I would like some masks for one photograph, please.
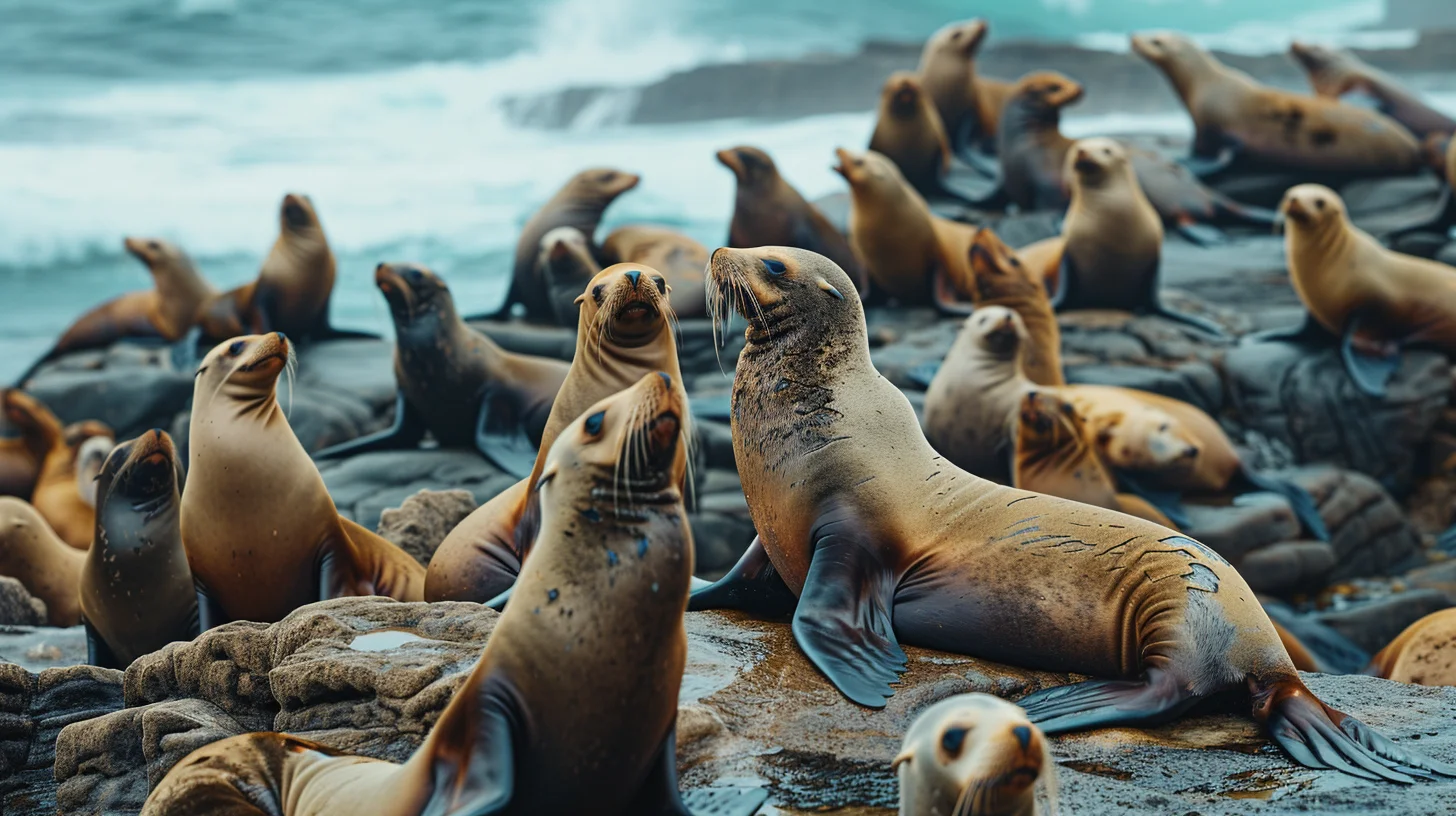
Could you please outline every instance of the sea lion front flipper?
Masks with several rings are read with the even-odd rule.
[[[734,609],[765,617],[780,617],[791,613],[799,601],[774,567],[759,538],[757,536],[731,570],[715,583],[702,582],[695,577],[688,608],[691,612],[712,609]]]
[[[441,718],[422,750],[429,750],[430,771],[433,783],[431,795],[420,811],[420,816],[491,816],[505,811],[510,805],[514,790],[515,759],[513,751],[515,725],[520,719],[514,707],[508,681],[496,676],[487,676],[477,685],[471,677],[461,691],[475,690],[479,700],[470,701],[474,710],[469,717]]]
[[[1150,667],[1142,680],[1092,680],[1040,690],[1017,701],[1033,722],[1049,735],[1070,731],[1118,725],[1153,724],[1171,719],[1200,699],[1185,688],[1171,673]]]
[[[316,342],[321,341],[357,339],[381,340],[381,336],[375,333],[359,330],[342,329],[336,328],[326,323],[309,334],[308,339]]]
[[[197,599],[197,635],[228,622],[226,614],[216,600],[212,598],[209,591],[201,581],[194,577],[194,588]]]
[[[973,304],[959,300],[957,290],[943,267],[938,267],[932,273],[932,294],[935,305],[939,311],[945,314],[962,317],[970,315],[974,309]]]
[[[375,451],[407,449],[417,445],[424,436],[427,430],[423,417],[406,399],[403,394],[397,392],[394,420],[391,428],[329,447],[312,455],[316,462]]]
[[[1148,302],[1144,308],[1147,313],[1184,325],[1214,340],[1225,340],[1230,336],[1221,326],[1211,320],[1177,311],[1166,306],[1160,299],[1161,283],[1161,269],[1153,277],[1148,293]]]
[[[124,671],[127,667],[119,663],[112,650],[88,620],[84,616],[80,619],[84,629],[87,646],[87,664],[103,668],[115,669]]]
[[[518,395],[493,385],[487,387],[482,395],[476,433],[476,448],[483,456],[509,475],[524,479],[532,472],[537,455],[536,447],[532,445],[527,435]]]
[[[1386,395],[1387,385],[1400,366],[1401,358],[1399,353],[1380,355],[1366,353],[1356,347],[1362,315],[1357,313],[1350,316],[1340,341],[1340,351],[1347,373],[1358,389],[1367,396],[1382,398]]]
[[[499,612],[503,612],[513,593],[514,585],[503,591],[493,598],[483,604],[485,606]]]
[[[1153,489],[1142,482],[1141,478],[1124,471],[1118,471],[1115,475],[1120,491],[1137,496],[1150,504],[1180,528],[1187,528],[1189,521],[1180,493]]]
[[[1264,475],[1244,464],[1236,475],[1232,487],[1236,489],[1244,485],[1253,490],[1272,492],[1286,499],[1305,528],[1319,541],[1330,542],[1330,535],[1313,497],[1301,487],[1289,481]]]
[[[867,535],[868,528],[856,514],[832,510],[821,514],[814,527],[814,550],[791,627],[796,640],[809,659],[851,701],[870,708],[883,708],[894,691],[890,684],[897,682],[908,661],[894,634],[891,615],[896,585],[894,576],[878,555],[880,548]]]

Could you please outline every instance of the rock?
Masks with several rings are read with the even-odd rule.
[[[45,602],[31,595],[19,580],[6,576],[0,576],[0,626],[41,626],[47,623],[47,608]]]
[[[1285,471],[1280,474],[1309,492],[1314,499],[1329,532],[1337,564],[1328,577],[1332,580],[1390,574],[1392,570],[1409,561],[1421,547],[1420,536],[1400,507],[1374,479],[1362,473],[1330,467],[1315,466]]]
[[[1184,505],[1188,519],[1185,531],[1188,535],[1210,547],[1237,566],[1247,553],[1272,544],[1297,538],[1300,532],[1300,525],[1288,503],[1281,497],[1268,493],[1255,493],[1239,496],[1232,505],[1217,506],[1188,503]]]
[[[1404,582],[1409,586],[1414,588],[1440,591],[1447,599],[1449,605],[1456,606],[1456,559],[1449,559],[1414,569],[1403,575]]]
[[[1317,541],[1285,541],[1255,550],[1245,555],[1238,564],[1239,571],[1251,588],[1258,592],[1285,594],[1302,589],[1317,589],[1323,586],[1337,562],[1335,549],[1328,543]]]
[[[1363,602],[1349,608],[1321,612],[1316,615],[1318,621],[1343,635],[1361,648],[1373,654],[1385,646],[1412,623],[1428,614],[1451,606],[1445,595],[1439,591],[1427,589],[1414,589],[1389,595],[1371,601]]]
[[[483,504],[495,495],[516,483],[517,479],[500,471],[475,451],[432,449],[418,449],[361,454],[346,459],[318,462],[319,469],[330,493],[342,514],[366,526],[374,525],[384,510],[397,507],[422,490],[464,490],[470,492],[478,504]]]
[[[1293,607],[1279,601],[1263,599],[1262,605],[1273,621],[1283,626],[1297,638],[1323,665],[1325,669],[1334,674],[1351,674],[1360,672],[1370,661],[1371,653],[1361,648],[1340,633],[1319,621],[1314,615],[1298,613]]]
[[[1190,361],[1167,368],[1143,365],[1114,365],[1102,364],[1065,366],[1065,375],[1068,383],[1119,386],[1160,394],[1189,403],[1216,417],[1223,410],[1225,397],[1220,377],[1211,364],[1201,361]]]
[[[56,813],[55,746],[59,732],[68,725],[101,716],[122,708],[121,672],[89,666],[73,666],[49,669],[33,674],[14,664],[0,664],[0,812],[8,814]]]
[[[154,365],[117,365],[95,370],[77,371],[62,369],[45,370],[30,381],[28,390],[52,409],[64,423],[92,419],[103,421],[115,431],[117,439],[130,439],[151,428],[171,426],[174,416],[189,404],[193,387],[193,375]]]
[[[377,533],[402,548],[422,564],[427,565],[437,548],[451,530],[479,506],[472,494],[464,490],[453,489],[441,491],[422,490],[404,501],[400,507],[385,510],[380,514]]]
[[[393,367],[394,343],[386,340],[358,339],[341,339],[306,344],[299,351],[295,384],[303,389],[351,395],[377,415],[392,412],[397,390]]]
[[[1300,463],[1329,463],[1368,474],[1399,497],[1408,493],[1414,484],[1417,455],[1444,407],[1451,387],[1451,367],[1443,356],[1430,352],[1407,352],[1384,400],[1362,395],[1350,380],[1335,348],[1314,349],[1281,342],[1248,342],[1229,350],[1223,364],[1231,402],[1238,416],[1249,427],[1290,447]]]

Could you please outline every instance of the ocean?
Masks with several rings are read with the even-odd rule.
[[[697,65],[857,50],[870,40],[916,41],[950,20],[986,15],[997,39],[1038,38],[1123,49],[1127,30],[1166,27],[1195,32],[1212,45],[1255,51],[1279,51],[1293,35],[1382,47],[1409,46],[1415,33],[1362,30],[1383,17],[1384,3],[1293,0],[1020,0],[1013,2],[822,0],[556,0],[538,3],[448,0],[294,0],[286,4],[247,0],[0,0],[0,232],[0,381],[14,377],[82,311],[118,293],[150,286],[145,269],[121,250],[123,235],[161,236],[179,242],[218,288],[251,280],[277,232],[277,206],[285,191],[308,193],[316,203],[340,264],[332,315],[335,325],[389,333],[388,314],[371,278],[380,260],[417,260],[444,275],[465,312],[489,309],[502,297],[517,231],[531,213],[579,168],[608,165],[642,173],[643,183],[609,209],[607,225],[650,221],[678,227],[713,247],[724,239],[733,201],[733,177],[712,159],[715,150],[746,142],[769,149],[786,177],[810,198],[842,189],[843,181],[829,170],[835,145],[863,146],[872,130],[871,98],[864,112],[773,122],[723,120],[664,126],[605,126],[606,115],[555,131],[518,128],[503,114],[501,100],[586,85],[630,88]],[[1184,116],[1074,117],[1065,124],[1072,135],[1127,131],[1186,133]]]

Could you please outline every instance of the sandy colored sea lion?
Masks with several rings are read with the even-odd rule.
[[[0,498],[0,574],[14,578],[26,587],[27,591],[44,602],[47,608],[47,621],[51,626],[70,627],[79,623],[81,613],[77,589],[85,555],[56,536],[44,519],[30,504],[18,498],[6,496]]]
[[[1420,96],[1389,75],[1369,65],[1349,51],[1296,40],[1289,45],[1289,54],[1305,69],[1314,92],[1323,98],[1338,99],[1349,94],[1364,94],[1374,99],[1380,112],[1402,125],[1419,140],[1434,134],[1449,135],[1456,131],[1456,120],[1436,110],[1421,100]]]
[[[951,153],[945,130],[932,101],[924,91],[917,76],[912,72],[900,71],[892,74],[882,87],[876,125],[867,149],[881,154],[896,164],[907,182],[924,197],[939,197],[946,194],[941,181],[950,168]]]
[[[1400,783],[1437,774],[1456,776],[1456,767],[1414,753],[1318,700],[1304,685],[1253,592],[1234,568],[1207,546],[1158,525],[1107,510],[993,484],[955,467],[927,444],[908,398],[873,367],[861,303],[827,292],[851,286],[846,274],[822,257],[788,247],[717,249],[710,264],[710,303],[732,308],[749,323],[733,386],[733,447],[758,539],[723,580],[692,593],[692,609],[725,606],[782,612],[792,604],[794,639],[812,662],[850,701],[882,708],[907,662],[900,642],[1038,669],[1085,673],[1095,679],[1031,693],[1019,703],[1045,733],[1172,720],[1200,699],[1227,690],[1245,690],[1271,738],[1300,764]]]
[[[1042,812],[1036,805],[1036,783],[1040,780],[1054,813],[1057,807],[1056,767],[1046,738],[1019,706],[988,694],[975,693],[954,695],[927,708],[913,722],[891,767],[898,772],[900,793],[899,816],[1035,816]]]
[[[621,194],[635,187],[641,179],[638,175],[609,168],[593,168],[579,172],[533,215],[523,228],[516,247],[511,282],[505,301],[493,316],[499,318],[509,317],[512,307],[519,302],[524,308],[526,317],[532,321],[549,322],[552,318],[552,311],[546,289],[534,272],[542,238],[553,229],[564,226],[576,227],[590,242],[595,242],[595,234],[605,209]]]
[[[274,623],[305,603],[345,596],[382,595],[408,601],[422,600],[424,568],[396,546],[358,524],[340,516],[315,465],[294,434],[276,398],[277,380],[292,359],[292,345],[281,333],[236,338],[218,345],[204,359],[196,376],[190,424],[187,484],[182,496],[180,526],[189,564],[198,587],[202,631],[233,619]]]
[[[968,142],[978,142],[980,147],[994,147],[1001,113],[1013,83],[981,76],[975,70],[975,60],[988,32],[988,25],[982,18],[947,24],[928,39],[921,54],[917,75],[926,94],[932,99],[953,148]]]
[[[137,658],[176,641],[188,641],[198,633],[198,601],[181,536],[180,521],[182,465],[170,436],[157,429],[116,447],[99,473],[96,536],[79,576],[80,603],[87,635],[88,664],[124,670]]]
[[[425,596],[429,601],[452,600],[490,602],[511,588],[534,542],[540,517],[534,487],[544,469],[549,451],[559,434],[593,404],[636,384],[645,374],[660,371],[669,375],[676,390],[683,389],[666,279],[654,270],[638,264],[620,264],[601,271],[578,296],[579,319],[576,352],[543,431],[540,451],[529,476],[479,507],[448,534],[432,558],[426,577]],[[690,433],[689,420],[684,416],[684,428]],[[686,392],[675,398],[686,404]]]
[[[1014,310],[1001,306],[985,306],[968,316],[926,392],[924,408],[925,434],[931,445],[950,462],[978,476],[1005,484],[1011,482],[1016,409],[1024,395],[1036,387],[1023,373],[1022,364],[1030,338],[1021,319]]]
[[[396,344],[394,368],[398,389],[393,427],[319,452],[314,458],[322,460],[372,451],[414,447],[429,433],[443,448],[473,448],[506,472],[522,477],[531,470],[556,395],[570,368],[563,361],[508,352],[463,322],[446,283],[421,264],[382,263],[376,268],[375,282],[388,303],[395,326]]]
[[[577,319],[576,299],[587,283],[603,268],[593,254],[590,240],[578,228],[567,226],[552,229],[542,237],[535,272],[547,289],[555,321],[558,326],[574,326]]]
[[[969,264],[973,275],[969,281],[958,281],[956,287],[962,291],[968,291],[978,309],[988,306],[1003,306],[1011,309],[1019,315],[1028,335],[1024,348],[1023,369],[1030,380],[1039,385],[1061,385],[1065,383],[1061,359],[1061,336],[1056,316],[1042,281],[1023,263],[1016,253],[989,228],[981,228],[975,235],[969,253]]]
[[[1326,173],[1350,176],[1383,176],[1415,173],[1420,167],[1419,143],[1407,129],[1381,113],[1323,98],[1304,96],[1262,85],[1248,75],[1224,65],[1184,35],[1170,32],[1131,35],[1131,49],[1163,72],[1191,115],[1195,129],[1192,151],[1194,172],[1217,172],[1234,164],[1310,173]]]
[[[36,449],[45,450],[30,502],[62,540],[81,551],[89,548],[95,524],[94,506],[82,495],[77,475],[77,460],[81,447],[91,438],[112,438],[112,430],[104,424],[93,420],[62,426],[59,419],[42,402],[22,391],[11,388],[0,400],[8,420],[28,438]]]
[[[1373,657],[1367,673],[1399,682],[1428,686],[1456,686],[1456,608],[1448,608],[1428,615],[1413,623]]]
[[[600,254],[604,264],[635,264],[665,279],[669,289],[669,300],[677,317],[696,318],[706,316],[703,275],[708,259],[708,248],[690,237],[667,228],[648,225],[627,225],[613,230],[602,242]]]
[[[861,293],[867,292],[868,280],[847,239],[779,173],[774,161],[765,151],[746,145],[720,151],[716,154],[718,161],[733,172],[736,180],[735,205],[726,245],[737,247],[768,245],[794,246],[824,255],[832,259],[854,279]]]

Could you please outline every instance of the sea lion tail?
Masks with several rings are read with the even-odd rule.
[[[1247,681],[1253,700],[1254,718],[1265,724],[1272,738],[1296,762],[1310,768],[1335,770],[1364,779],[1410,784],[1417,779],[1432,780],[1436,776],[1456,777],[1456,767],[1405,749],[1351,716],[1326,705],[1307,688],[1293,670],[1289,668],[1250,675]]]

